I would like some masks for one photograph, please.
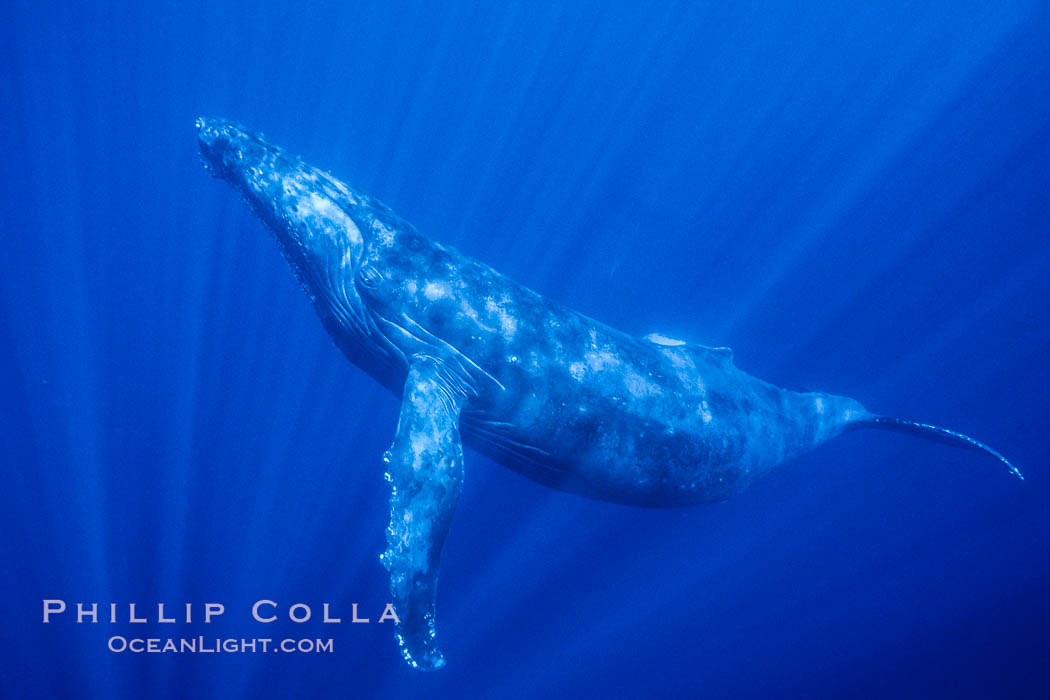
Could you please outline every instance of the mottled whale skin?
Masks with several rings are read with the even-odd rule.
[[[384,456],[392,488],[390,520],[382,562],[389,569],[402,655],[415,668],[434,669],[446,663],[435,641],[434,604],[439,559],[463,481],[462,441],[500,463],[546,486],[606,501],[652,507],[678,506],[724,500],[779,464],[854,427],[876,427],[900,430],[991,454],[1021,476],[1001,455],[976,440],[943,428],[870,414],[854,399],[819,393],[799,393],[779,388],[735,368],[729,349],[693,345],[654,334],[638,339],[564,307],[447,246],[429,240],[381,203],[298,159],[232,121],[201,118],[197,123],[201,154],[212,175],[228,180],[272,231],[331,337],[346,356],[403,400],[395,441]]]

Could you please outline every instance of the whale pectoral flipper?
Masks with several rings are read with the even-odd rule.
[[[463,453],[459,428],[460,411],[466,396],[448,377],[448,373],[438,360],[427,357],[414,357],[406,381],[396,437],[384,457],[388,467],[386,477],[391,484],[390,521],[387,531],[387,548],[381,558],[389,572],[394,609],[398,617],[397,639],[406,661],[415,668],[436,669],[444,666],[445,660],[436,643],[435,622],[435,596],[440,553],[449,530],[463,482]]]

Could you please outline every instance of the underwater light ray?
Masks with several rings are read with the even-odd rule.
[[[450,139],[449,150],[451,172],[471,172],[470,186],[455,207],[455,218],[449,219],[447,233],[450,240],[461,240],[476,219],[477,211],[493,187],[492,180],[506,174],[507,151],[528,103],[527,98],[559,25],[558,20],[568,7],[564,3],[550,7],[554,14],[551,21],[540,24],[529,38],[529,45],[534,48],[516,64],[512,74],[502,61],[510,43],[519,36],[516,30],[523,20],[520,14],[534,8],[524,2],[512,2],[505,5],[506,10],[495,22],[497,28],[488,33],[491,41],[480,44],[487,50],[481,62],[481,76],[474,81],[469,93],[469,102]],[[475,143],[476,133],[494,119],[498,125],[496,134],[481,144]],[[500,244],[499,238],[483,238],[477,243],[489,249]]]
[[[581,665],[591,670],[591,674],[603,675],[615,664],[593,651],[624,649],[623,632],[637,629],[648,619],[657,630],[670,610],[682,618],[696,614],[705,615],[704,619],[688,618],[688,624],[702,630],[709,628],[704,622],[711,617],[717,620],[726,613],[725,604],[735,601],[734,566],[768,537],[760,526],[754,525],[743,530],[727,528],[716,512],[672,512],[640,511],[635,516],[642,519],[656,518],[666,526],[676,528],[661,538],[659,526],[654,528],[652,537],[642,537],[647,547],[629,549],[631,565],[615,569],[589,567],[586,577],[573,579],[579,586],[576,593],[562,596],[561,603],[587,622],[568,633],[526,652],[516,662],[538,670],[529,680],[538,693],[554,693],[579,675]],[[628,516],[610,531],[595,524],[594,539],[608,539],[600,545],[605,548],[623,547],[617,534],[622,532],[631,544],[632,517]],[[509,681],[493,690],[493,696],[514,695]],[[703,539],[689,535],[683,527],[705,533]],[[661,576],[647,577],[646,571],[660,572]],[[558,614],[556,610],[547,610],[546,615]],[[560,659],[560,663],[552,663],[550,657]],[[697,604],[698,594],[704,602]],[[683,555],[682,544],[688,545]]]
[[[728,335],[733,335],[783,278],[796,272],[808,257],[816,256],[815,247],[834,221],[842,219],[844,212],[856,207],[883,175],[930,122],[943,112],[945,106],[957,100],[974,73],[980,70],[990,56],[1009,40],[1012,31],[1022,19],[1019,13],[1003,12],[1001,16],[988,19],[987,34],[970,42],[968,53],[958,52],[949,65],[936,72],[917,103],[906,113],[897,115],[895,121],[880,132],[879,137],[854,155],[851,168],[840,172],[838,180],[830,184],[822,201],[814,202],[806,218],[795,225],[771,258],[775,263],[767,265],[757,284],[735,305],[736,311],[723,330]],[[912,45],[921,45],[923,34],[914,34],[913,26]]]
[[[463,646],[468,658],[479,658],[498,646],[502,630],[500,621],[514,612],[521,601],[537,590],[544,576],[541,572],[555,569],[569,561],[579,559],[580,555],[604,536],[603,528],[593,520],[594,505],[585,503],[573,510],[566,509],[579,504],[576,498],[552,494],[540,494],[541,498],[528,513],[525,520],[516,520],[504,531],[499,532],[499,546],[481,569],[485,574],[475,574],[461,584],[467,584],[441,611],[449,618],[459,618],[473,611],[484,610],[485,625],[471,625],[472,638]],[[479,469],[491,469],[497,465],[479,462]],[[564,537],[553,537],[552,532],[567,533]],[[522,489],[533,490],[533,485],[521,485]]]
[[[34,299],[36,317],[24,319],[18,340],[24,354],[32,354],[41,374],[32,378],[47,384],[30,418],[40,463],[36,465],[41,479],[62,506],[60,516],[48,522],[54,535],[54,553],[80,563],[78,586],[87,591],[111,591],[112,550],[119,524],[110,522],[105,517],[112,477],[106,468],[105,425],[99,412],[106,398],[101,377],[103,339],[90,301],[93,297],[87,251],[90,240],[85,229],[83,191],[79,120],[70,119],[56,126],[41,128],[41,124],[55,124],[50,114],[64,115],[72,109],[66,95],[80,95],[69,45],[58,36],[50,36],[53,47],[42,60],[52,80],[44,84],[27,79],[28,72],[16,73],[24,121],[20,126],[26,148],[20,170],[25,181],[23,211],[34,213],[34,227],[18,233],[28,252],[17,275],[23,285],[14,299]],[[103,681],[100,670],[81,657],[66,660],[88,687],[101,694]],[[38,48],[27,39],[15,43],[16,65],[39,65],[38,58],[26,58]],[[51,570],[45,581],[71,586],[67,569]]]
[[[914,384],[909,378],[921,371],[923,366],[935,361],[951,347],[958,345],[964,337],[981,327],[980,320],[1000,310],[1009,308],[1015,299],[1026,300],[1025,290],[1037,285],[1038,280],[1050,278],[1050,246],[1040,255],[1034,256],[1016,267],[1007,275],[1003,275],[993,289],[968,303],[954,306],[955,312],[951,319],[929,332],[923,341],[910,346],[909,351],[879,376],[872,386],[876,394],[892,394],[892,387]]]

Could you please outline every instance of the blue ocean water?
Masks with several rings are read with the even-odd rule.
[[[1046,421],[1050,374],[1050,12],[1044,2],[826,3],[407,3],[60,3],[14,0],[0,8],[0,226],[0,433],[4,697],[983,697],[1050,696],[1050,498]],[[422,230],[552,298],[635,335],[653,332],[734,348],[737,366],[780,385],[852,395],[873,410],[951,426],[992,444],[1023,469],[1021,484],[990,459],[897,435],[857,431],[825,445],[723,505],[659,511],[604,504],[542,488],[469,451],[465,489],[443,558],[437,623],[449,666],[431,675],[412,671],[401,662],[390,626],[374,623],[389,594],[380,554],[388,504],[380,456],[394,435],[398,403],[334,348],[263,226],[200,166],[193,120],[200,114],[232,117],[386,202]],[[134,654],[108,651],[111,636],[332,637],[333,654]],[[100,624],[76,624],[72,610],[42,625],[43,599],[101,603]],[[155,603],[195,604],[193,623],[157,624]],[[279,602],[280,621],[262,626],[249,613],[257,599]],[[299,625],[286,619],[290,604],[310,604],[315,618]],[[203,625],[203,603],[224,603],[226,614]],[[145,625],[126,621],[127,603],[153,614]],[[349,624],[353,601],[373,624]],[[121,604],[121,622],[105,622],[110,601]],[[325,601],[343,625],[318,621]]]

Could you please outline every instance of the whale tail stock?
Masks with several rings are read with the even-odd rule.
[[[1024,480],[1023,476],[1017,468],[999,452],[987,445],[969,436],[943,427],[887,416],[872,416],[868,418],[850,423],[847,428],[875,428],[910,434],[932,441],[989,455],[998,460],[1008,468],[1012,474],[1019,479]]]

